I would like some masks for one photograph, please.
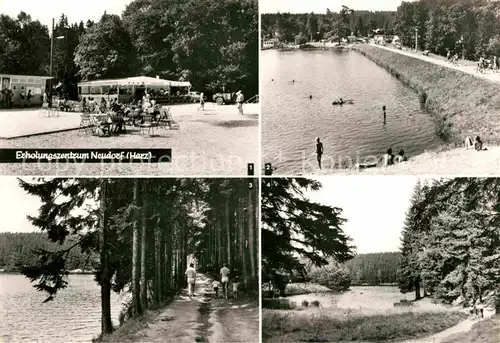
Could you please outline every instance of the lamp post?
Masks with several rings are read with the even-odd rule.
[[[49,83],[50,87],[49,91],[51,103],[52,101],[52,80],[53,60],[53,54],[54,36],[55,24],[55,20],[53,17],[52,22],[51,38],[50,55],[50,68],[49,75],[50,79]],[[63,39],[66,37],[62,36],[59,36],[55,38],[58,39]]]
[[[415,28],[415,51],[418,51],[418,28]]]

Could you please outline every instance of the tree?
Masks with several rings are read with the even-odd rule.
[[[48,70],[50,51],[48,47],[50,46],[50,38],[48,28],[44,26],[38,21],[33,21],[29,15],[24,12],[21,12],[15,19],[3,14],[0,15],[0,73],[12,74],[35,75],[48,75]]]
[[[284,294],[283,275],[290,274],[297,274],[304,275],[305,271],[304,266],[299,259],[299,255],[307,258],[316,266],[326,265],[330,256],[340,263],[353,257],[352,246],[348,245],[350,240],[341,229],[345,220],[340,216],[342,209],[318,204],[310,201],[304,196],[304,191],[308,190],[313,191],[320,189],[321,185],[319,182],[302,178],[281,178],[279,179],[263,179],[261,184],[262,190],[261,204],[262,212],[261,222],[263,282],[272,281]]]
[[[314,13],[310,13],[307,17],[307,25],[306,23],[307,31],[309,35],[311,43],[317,35],[318,31],[319,31],[318,22],[316,15]]]
[[[410,202],[410,207],[407,213],[402,233],[401,244],[402,242],[401,251],[402,257],[400,266],[399,279],[399,287],[402,293],[414,291],[416,300],[421,299],[421,294],[420,290],[421,284],[421,272],[419,262],[419,257],[423,248],[422,248],[420,239],[421,231],[416,224],[414,219],[416,210],[415,205],[423,200],[425,189],[418,180],[415,186]]]
[[[331,289],[332,290],[340,292],[348,290],[351,284],[351,278],[349,272],[343,267],[338,263],[334,262],[320,268],[313,268],[311,272],[308,274],[308,278],[314,283],[322,285]]]
[[[104,14],[99,22],[88,28],[85,34],[81,37],[76,51],[74,60],[77,67],[80,69],[78,73],[84,80],[89,80],[101,78],[115,78],[124,76],[128,76],[134,71],[135,53],[133,45],[129,35],[122,23],[120,16]]]

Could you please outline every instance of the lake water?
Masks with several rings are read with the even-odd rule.
[[[288,300],[300,305],[305,300],[309,302],[316,300],[320,302],[322,308],[357,309],[361,308],[383,310],[389,310],[394,308],[394,303],[404,299],[407,300],[414,300],[414,292],[403,294],[400,292],[398,287],[388,286],[351,286],[348,291],[341,293],[334,293],[330,292],[299,295],[287,297]]]
[[[67,342],[89,342],[100,334],[101,318],[100,288],[93,279],[93,275],[70,275],[68,287],[60,292],[52,302],[42,303],[46,298],[46,294],[35,290],[30,282],[24,276],[15,274],[0,274],[0,342],[48,342],[52,343]],[[119,325],[118,319],[121,303],[119,294],[111,293],[113,325]]]
[[[334,164],[344,164],[340,161],[362,159],[373,155],[380,158],[390,146],[395,154],[401,147],[409,157],[437,148],[442,142],[435,136],[435,124],[431,117],[421,110],[418,95],[376,64],[354,51],[341,51],[335,50],[282,52],[274,50],[261,51],[260,70],[260,78],[262,98],[262,163],[272,163],[277,169],[276,174],[292,174],[309,172],[316,169],[315,144],[315,137],[320,137],[324,146],[323,160],[325,168],[332,168]],[[332,101],[341,97],[355,100],[353,105],[333,106]],[[387,107],[387,120],[384,125],[382,106]]]

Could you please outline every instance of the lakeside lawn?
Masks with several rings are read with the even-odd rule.
[[[455,325],[468,316],[464,313],[456,311],[428,312],[396,312],[377,315],[366,315],[359,311],[353,310],[323,311],[299,311],[269,310],[263,309],[262,314],[262,322],[263,342],[323,342],[356,341],[385,342],[389,341],[424,337],[444,330]]]
[[[197,111],[198,104],[171,106],[172,116],[179,126],[178,130],[156,129],[155,135],[141,134],[138,128],[127,127],[128,132],[119,136],[101,137],[86,134],[79,130],[75,130],[10,139],[1,139],[0,144],[2,148],[28,149],[43,148],[98,148],[105,149],[112,148],[123,149],[146,148],[172,148],[172,162],[159,164],[137,163],[103,163],[83,164],[79,163],[17,164],[12,163],[3,165],[3,173],[9,175],[86,175],[90,176],[111,175],[247,175],[247,163],[254,163],[257,170],[259,161],[258,150],[259,143],[258,134],[259,112],[258,104],[245,104],[245,116],[238,115],[235,105],[220,106],[207,103],[205,112]],[[38,120],[54,120],[42,118]]]
[[[364,44],[356,46],[356,50],[383,67],[396,77],[418,92],[422,103],[426,110],[437,117],[436,134],[446,140],[463,144],[464,137],[480,135],[484,142],[500,144],[500,94],[498,90],[498,84],[463,72],[380,48]]]
[[[463,333],[455,334],[450,336],[445,339],[442,343],[467,343],[471,342],[478,343],[498,343],[500,340],[500,316],[497,315],[483,321],[479,322],[474,325],[470,331]]]

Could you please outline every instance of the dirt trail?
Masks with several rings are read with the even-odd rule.
[[[187,343],[202,342],[207,343],[258,342],[259,330],[258,303],[251,303],[247,302],[221,299],[216,299],[211,287],[212,280],[202,274],[198,274],[196,281],[195,296],[190,300],[185,290],[144,328],[124,338],[120,337],[120,342],[150,343],[157,342]]]
[[[400,343],[438,343],[443,342],[447,338],[458,333],[462,333],[471,330],[472,326],[476,323],[482,320],[489,318],[494,315],[494,311],[489,310],[485,308],[484,315],[484,319],[469,318],[463,321],[452,327],[433,335],[418,339],[407,340]],[[462,343],[461,341],[456,343]]]

